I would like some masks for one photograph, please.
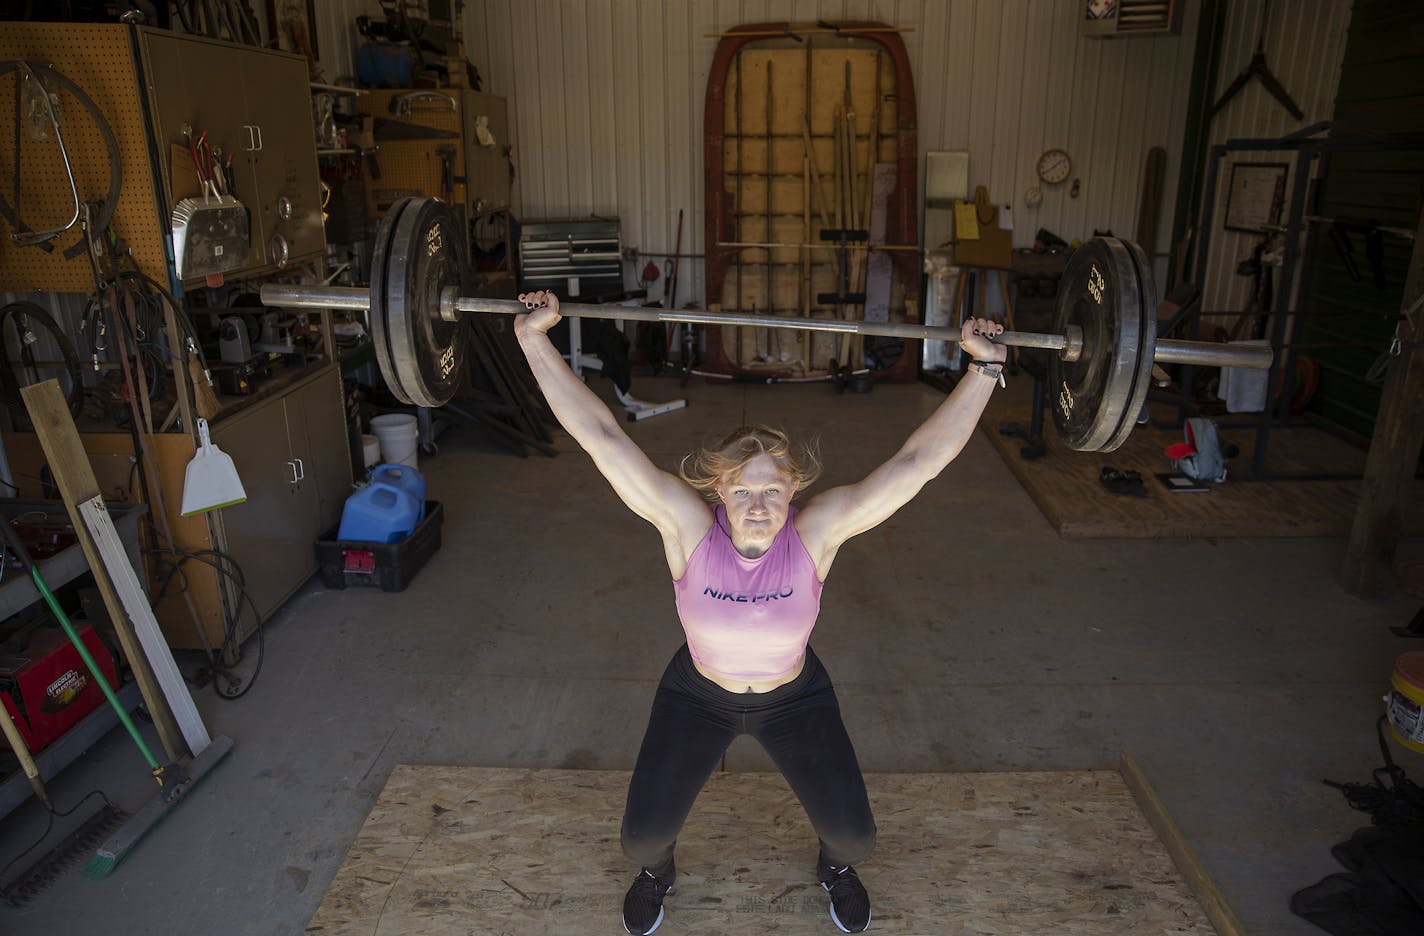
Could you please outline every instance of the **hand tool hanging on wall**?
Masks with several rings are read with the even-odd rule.
[[[1256,78],[1293,118],[1300,121],[1305,115],[1267,65],[1264,50],[1264,39],[1269,19],[1270,0],[1263,0],[1262,21],[1255,50],[1247,66],[1232,82],[1213,107],[1212,116],[1217,113],[1237,94],[1241,91],[1252,78]]]
[[[372,137],[378,141],[459,139],[459,132],[426,126],[388,118],[378,117],[373,120]]]
[[[769,58],[766,62],[765,106],[764,120],[765,226],[764,234],[768,242],[773,242],[773,149],[772,126],[773,94],[773,63]],[[779,355],[774,348],[780,333],[757,330],[755,334],[760,358],[764,361],[779,360]],[[775,315],[775,305],[772,248],[767,247],[765,257],[765,308],[768,315]]]
[[[818,303],[835,305],[837,318],[845,318],[846,306],[863,305],[864,292],[852,292],[849,254],[853,242],[865,242],[869,234],[857,221],[855,191],[855,171],[852,153],[852,139],[854,120],[850,90],[849,62],[846,62],[842,101],[835,109],[833,117],[834,187],[834,227],[821,229],[820,239],[836,244],[836,292],[819,293],[816,298]],[[843,348],[841,358],[845,358],[847,351]]]
[[[831,199],[825,188],[825,179],[821,172],[814,148],[810,131],[808,118],[803,118],[803,142],[807,157],[809,159],[815,184],[815,191],[822,229],[829,229],[833,226],[829,206]]]
[[[36,232],[18,217],[20,158],[23,133],[16,131],[13,150],[14,175],[11,202],[0,195],[0,214],[13,228],[11,240],[20,245],[36,245],[47,251],[53,249],[48,241],[71,229],[78,223],[81,203],[85,201],[78,192],[69,158],[62,139],[59,116],[55,112],[52,99],[61,90],[68,93],[90,117],[104,141],[109,167],[108,189],[102,204],[93,214],[93,230],[107,230],[118,201],[122,179],[122,169],[117,140],[103,113],[89,96],[70,79],[46,64],[34,61],[12,60],[0,63],[0,80],[10,74],[16,75],[15,108],[20,109],[27,82],[35,100],[40,102],[68,177],[75,204],[74,218],[62,227]],[[81,237],[63,252],[64,257],[71,260],[87,251],[86,239]],[[65,111],[61,101],[60,114]]]
[[[847,60],[844,64],[842,104],[839,112],[839,152],[841,172],[838,182],[838,194],[843,206],[842,229],[857,229],[855,187],[855,170],[852,137],[854,132],[853,109],[850,87],[850,64]],[[850,295],[855,276],[853,255],[846,248],[846,240],[842,238],[838,255],[839,287],[840,300],[837,304],[837,316],[852,320],[855,316],[853,305],[855,301]],[[851,335],[841,334],[836,362],[841,366],[851,370]],[[832,364],[832,371],[837,370],[837,364]]]
[[[997,341],[1007,346],[1041,348],[1058,352],[1049,363],[1055,422],[1069,447],[1085,451],[1111,451],[1124,441],[1146,396],[1153,361],[1268,369],[1273,356],[1268,347],[1156,339],[1156,289],[1145,254],[1132,243],[1109,237],[1089,239],[1072,256],[1060,283],[1053,334],[1005,332]],[[390,389],[406,402],[437,407],[452,399],[466,353],[462,332],[466,312],[517,314],[528,310],[518,301],[467,297],[464,266],[451,253],[451,233],[460,230],[452,208],[433,199],[403,199],[381,223],[376,236],[371,289],[266,284],[260,289],[263,303],[273,307],[368,309],[378,360]],[[560,312],[571,317],[794,329],[958,342],[959,330],[908,323],[883,323],[565,303]]]

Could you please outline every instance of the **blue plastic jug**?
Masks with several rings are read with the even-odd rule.
[[[426,483],[422,474],[416,469],[403,464],[380,464],[371,469],[371,482],[391,485],[410,494],[418,505],[417,524],[424,519]]]
[[[352,494],[345,503],[338,533],[338,540],[391,544],[406,538],[418,524],[424,501],[418,501],[407,491],[386,483],[373,483]]]

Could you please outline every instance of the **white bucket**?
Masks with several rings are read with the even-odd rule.
[[[379,442],[380,460],[385,463],[405,465],[414,468],[418,467],[417,460],[418,427],[416,416],[407,414],[387,414],[373,417],[371,421],[371,428]]]
[[[363,456],[363,467],[368,471],[376,465],[382,463],[380,442],[376,435],[362,434]]]

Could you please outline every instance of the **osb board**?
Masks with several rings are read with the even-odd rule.
[[[1065,538],[1304,537],[1347,535],[1354,516],[1360,481],[1351,480],[1315,481],[1283,480],[1255,482],[1240,480],[1250,475],[1255,429],[1224,428],[1219,434],[1224,442],[1234,442],[1241,452],[1228,463],[1228,480],[1204,493],[1169,492],[1154,475],[1171,471],[1166,446],[1183,441],[1183,430],[1158,428],[1153,424],[1135,427],[1122,447],[1113,453],[1085,453],[1069,450],[1056,436],[1049,412],[1044,416],[1046,455],[1029,461],[1019,455],[1025,440],[1000,434],[999,427],[1010,422],[1028,428],[1031,406],[992,403],[979,426],[1050,523]],[[1365,453],[1322,429],[1310,427],[1272,428],[1268,444],[1267,473],[1350,473],[1363,471]],[[1112,493],[1098,481],[1102,468],[1139,472],[1147,491],[1146,498]],[[1154,419],[1172,420],[1175,409],[1153,405]],[[1420,510],[1408,510],[1415,532],[1424,531]],[[1415,481],[1411,502],[1424,501],[1424,484]],[[1246,422],[1250,416],[1234,416],[1229,421]]]
[[[811,41],[794,45],[772,41],[742,50],[727,75],[723,186],[732,201],[736,242],[784,244],[788,246],[742,248],[723,283],[721,308],[726,311],[793,316],[861,318],[860,305],[842,309],[816,302],[819,294],[840,292],[835,252],[820,248],[803,253],[800,243],[822,245],[823,207],[835,227],[836,116],[847,108],[854,119],[853,168],[856,212],[864,216],[871,168],[876,160],[894,160],[896,151],[895,77],[892,59],[872,44],[821,46]],[[762,330],[725,328],[723,341],[728,352],[741,367],[763,366],[803,374],[824,374],[832,357],[859,365],[859,342],[850,342],[844,351],[839,337],[781,339]],[[852,251],[849,258],[849,292],[863,291],[865,255]],[[808,163],[805,136],[808,127],[814,161]],[[846,227],[867,225],[863,218],[843,220]]]
[[[880,830],[876,853],[858,868],[872,897],[875,931],[914,934],[1213,934],[1214,929],[1118,772],[871,775],[866,779]],[[560,934],[617,932],[623,893],[636,870],[621,853],[618,833],[629,774],[609,771],[543,770],[397,765],[306,931],[320,936],[483,933]],[[814,881],[815,838],[803,811],[779,774],[718,773],[701,793],[679,841],[677,885],[666,903],[668,932],[703,934],[825,933],[830,928],[826,896]]]
[[[223,642],[224,626],[217,574],[208,564],[192,561],[184,565],[182,574],[170,582],[167,596],[154,605],[155,616],[169,645],[176,648],[201,649],[191,614],[181,594],[185,583],[201,618],[209,642],[216,647]],[[182,433],[164,433],[151,436],[169,524],[179,550],[192,551],[212,548],[206,517],[181,517],[181,498],[187,466],[195,451],[191,437]],[[83,433],[81,439],[104,498],[132,503],[147,500],[137,489],[132,437],[126,433]],[[21,497],[39,499],[46,497],[39,479],[45,457],[35,434],[21,432],[5,432],[2,444]],[[150,599],[156,598],[165,572],[149,576]],[[149,571],[159,573],[161,568],[154,563]],[[154,544],[144,542],[145,550]]]
[[[46,63],[80,87],[102,112],[115,137],[120,154],[122,185],[112,224],[115,234],[127,241],[139,266],[150,273],[165,269],[166,259],[157,218],[144,128],[127,26],[100,24],[0,23],[0,60],[25,59]],[[53,240],[54,251],[13,245],[10,225],[0,218],[0,291],[94,291],[90,265],[84,254],[65,260],[63,252],[81,239],[78,225]],[[58,147],[52,138],[37,142],[26,133],[22,135],[18,216],[33,229],[59,226],[73,214],[73,198]],[[110,168],[108,153],[96,124],[78,102],[61,88],[59,92],[59,123],[81,201],[101,202],[108,193]],[[14,108],[0,106],[0,140],[6,141],[0,155],[6,200],[13,200],[10,177],[14,170],[12,142],[15,137]],[[0,100],[14,101],[18,69],[0,79]]]

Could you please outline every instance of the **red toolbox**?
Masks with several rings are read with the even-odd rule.
[[[42,628],[33,633],[24,651],[0,653],[0,701],[32,753],[37,753],[56,740],[98,706],[106,703],[101,689],[73,645],[60,628]],[[117,680],[112,655],[91,626],[75,621],[75,629],[111,687],[116,687]]]

